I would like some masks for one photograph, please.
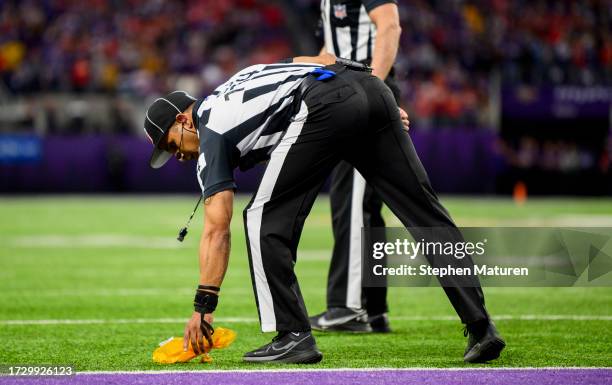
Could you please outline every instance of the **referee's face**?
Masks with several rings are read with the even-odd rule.
[[[194,159],[197,159],[199,152],[199,139],[192,121],[187,114],[178,114],[176,121],[159,143],[159,148],[163,150],[171,153],[181,162]]]

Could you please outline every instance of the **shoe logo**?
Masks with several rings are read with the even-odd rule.
[[[294,349],[293,348],[301,343],[306,340],[309,336],[307,334],[305,337],[298,341],[291,341],[286,344],[286,345],[279,347],[278,348],[273,345],[269,346],[275,351],[288,350]],[[294,334],[296,333],[291,333]]]
[[[292,332],[290,333],[297,337],[301,336],[300,335],[300,333],[299,332],[295,333],[297,332]]]
[[[326,316],[321,316],[318,321],[319,325],[322,327],[326,327],[338,325],[358,318],[362,315],[357,313],[358,314],[352,314],[347,316],[331,319],[333,320],[328,320],[324,317]]]
[[[277,351],[293,348],[294,346],[298,344],[298,343],[294,341],[290,341],[290,342],[283,346],[277,348],[273,345],[271,346],[272,350]]]

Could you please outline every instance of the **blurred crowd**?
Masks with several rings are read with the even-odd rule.
[[[0,0],[0,88],[10,95],[24,95],[45,92],[88,92],[129,95],[139,99],[180,87],[200,96],[210,91],[238,69],[253,63],[272,62],[295,53],[295,33],[289,34],[294,19],[287,12],[316,18],[319,0],[280,1],[246,0],[194,0],[174,1],[152,0]],[[396,66],[405,104],[411,110],[413,123],[420,128],[447,126],[490,126],[495,119],[495,100],[502,85],[531,84],[612,84],[612,1],[603,0],[399,0],[402,28],[401,47]],[[314,22],[311,30],[302,29],[299,39],[314,39]]]
[[[263,1],[245,0],[166,1],[162,0],[19,0],[15,1],[0,1],[0,73],[5,84],[12,91],[18,93],[45,91],[69,91],[122,92],[143,96],[166,91],[181,83],[185,76],[198,80],[194,92],[216,86],[241,65],[273,61],[290,55],[281,8]]]
[[[607,159],[607,153],[594,153],[592,149],[586,146],[582,146],[572,141],[556,140],[539,140],[530,136],[525,136],[520,138],[515,146],[509,145],[508,143],[500,142],[500,146],[501,153],[510,165],[519,169],[537,169],[545,171],[576,172],[587,169],[596,168],[606,172],[609,165],[609,159]]]
[[[399,63],[400,71],[405,77],[405,91],[418,118],[436,126],[449,122],[475,124],[486,122],[491,100],[495,95],[495,87],[522,84],[542,85],[547,84],[610,85],[612,81],[612,2],[607,0],[465,0],[399,0],[403,30]]]

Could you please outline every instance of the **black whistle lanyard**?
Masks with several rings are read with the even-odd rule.
[[[185,237],[188,233],[188,229],[195,214],[203,198],[203,195],[200,195],[200,196],[189,218],[184,227],[180,229],[177,239],[179,242],[183,242],[183,241]]]

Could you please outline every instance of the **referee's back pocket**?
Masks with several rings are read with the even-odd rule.
[[[319,102],[323,104],[330,104],[342,102],[346,100],[357,92],[353,88],[348,85],[344,85],[334,89],[324,94],[319,97]]]

